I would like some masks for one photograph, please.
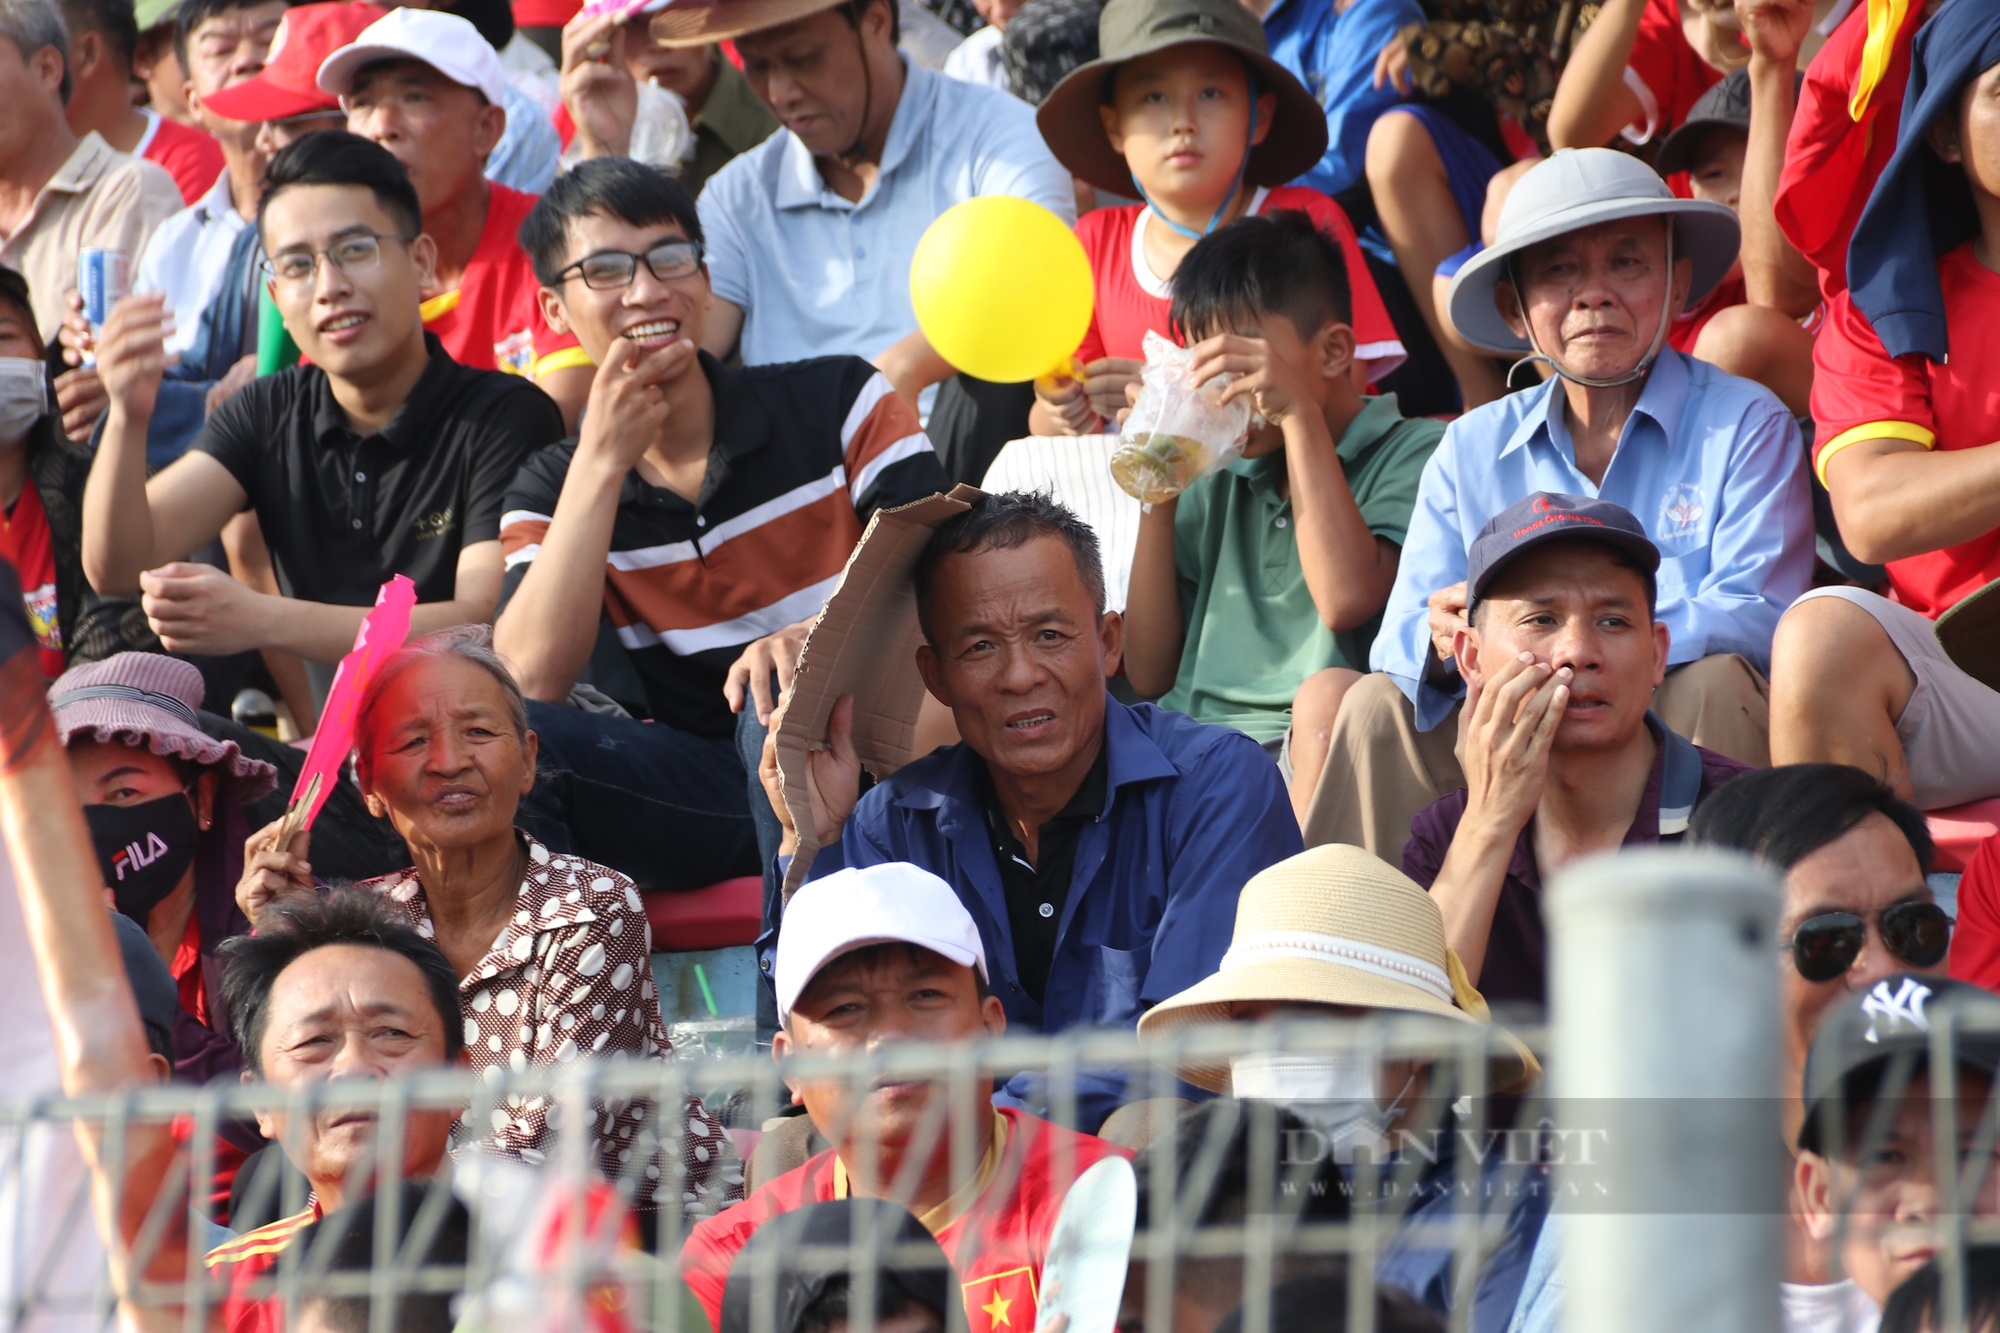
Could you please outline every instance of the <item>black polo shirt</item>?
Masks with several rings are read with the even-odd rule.
[[[1076,848],[1083,826],[1103,813],[1108,781],[1108,746],[1100,744],[1099,752],[1083,783],[1053,818],[1039,827],[1036,862],[1029,863],[1024,844],[1015,836],[985,764],[979,764],[981,799],[1007,903],[1017,974],[1023,987],[1038,1005],[1043,1001],[1073,874]]]
[[[525,457],[564,435],[560,412],[546,394],[521,377],[459,365],[426,333],[429,363],[401,408],[381,432],[364,438],[350,429],[323,370],[305,365],[254,380],[216,410],[191,446],[221,462],[244,488],[259,519],[283,591],[293,598],[336,605],[371,605],[382,583],[398,572],[413,580],[421,603],[452,599],[459,555],[466,545],[498,539],[504,493]]]

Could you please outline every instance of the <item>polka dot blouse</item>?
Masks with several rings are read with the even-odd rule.
[[[672,1058],[650,967],[650,930],[634,883],[618,872],[578,857],[556,855],[523,833],[529,861],[516,912],[479,964],[458,983],[468,1061],[475,1070],[498,1072],[564,1064],[582,1056],[658,1059]],[[636,1182],[635,1200],[664,1207],[658,1137],[662,1117],[649,1126],[650,1102],[600,1103],[590,1116],[598,1164],[609,1178]],[[704,1216],[742,1196],[742,1168],[724,1129],[692,1095],[686,1100],[682,1149],[687,1174],[681,1205],[690,1216]],[[552,1152],[559,1109],[543,1097],[513,1097],[493,1111],[486,1147],[538,1165]],[[434,940],[435,929],[421,882],[413,869],[365,882],[396,905],[419,933]],[[478,1131],[462,1122],[467,1137]]]

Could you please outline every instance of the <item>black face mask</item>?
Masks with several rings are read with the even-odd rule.
[[[106,885],[112,889],[117,910],[145,926],[151,910],[175,888],[195,856],[200,831],[188,795],[177,793],[130,806],[88,805],[84,811]]]

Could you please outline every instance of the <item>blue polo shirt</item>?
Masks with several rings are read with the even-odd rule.
[[[1365,146],[1372,124],[1386,109],[1405,100],[1393,86],[1374,87],[1374,66],[1381,49],[1407,25],[1425,23],[1425,15],[1415,0],[1355,0],[1342,12],[1329,0],[1277,0],[1265,14],[1264,25],[1270,56],[1298,76],[1325,111],[1330,143],[1321,163],[1292,183],[1335,196],[1361,181],[1365,160]]]
[[[1033,109],[1008,94],[945,77],[904,60],[906,81],[890,126],[877,179],[858,202],[848,202],[825,184],[807,147],[787,128],[731,161],[710,178],[698,202],[713,290],[745,311],[740,350],[745,365],[790,362],[838,353],[872,359],[917,328],[908,285],[911,256],[924,231],[943,211],[970,197],[999,194],[1026,198],[1075,223],[1071,177],[1049,152],[1035,124]]]
[[[1047,1034],[1084,1026],[1132,1027],[1142,1011],[1217,971],[1232,936],[1239,890],[1259,870],[1304,850],[1283,781],[1268,754],[1247,736],[1147,704],[1128,707],[1107,696],[1105,727],[1108,767],[1104,806],[1080,832],[1043,1003],[1037,1004],[1022,985],[1015,959],[1007,900],[980,798],[980,757],[962,742],[900,768],[864,795],[846,824],[840,844],[821,848],[810,871],[813,879],[847,867],[907,860],[951,883],[980,928],[993,986],[1013,1025]],[[1089,1128],[1115,1105],[1117,1089],[1086,1084],[1079,1098]]]
[[[1390,674],[1415,704],[1419,729],[1429,730],[1447,717],[1463,690],[1455,675],[1445,683],[1425,678],[1431,650],[1427,598],[1466,579],[1470,545],[1489,519],[1536,491],[1582,495],[1617,503],[1636,515],[1660,551],[1657,616],[1670,629],[1669,667],[1734,652],[1766,671],[1778,617],[1810,586],[1815,535],[1805,455],[1796,421],[1768,389],[1670,349],[1662,352],[1622,430],[1601,489],[1577,468],[1558,378],[1481,406],[1452,422],[1423,473],[1396,580],[1371,655],[1371,668]]]

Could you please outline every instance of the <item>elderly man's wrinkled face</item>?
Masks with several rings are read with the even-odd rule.
[[[1627,742],[1641,727],[1654,690],[1663,679],[1669,645],[1669,630],[1650,613],[1644,576],[1623,556],[1599,542],[1559,540],[1521,554],[1502,571],[1476,609],[1472,627],[1459,633],[1458,656],[1469,682],[1480,682],[1503,662],[1527,653],[1541,665],[1572,670],[1569,699],[1554,741],[1554,752],[1611,748]]]
[[[1014,548],[993,548],[944,556],[935,567],[929,615],[934,642],[919,649],[918,665],[929,693],[952,710],[961,736],[994,769],[1016,777],[1060,773],[1085,755],[1094,755],[1104,725],[1105,677],[1117,667],[1122,649],[1122,623],[1116,613],[1100,613],[1066,543],[1055,537],[1036,537]]]
[[[1957,117],[1942,116],[1932,126],[1928,136],[1931,146],[1945,161],[1962,165],[1976,195],[2000,199],[2000,65],[1995,65],[1970,82],[1962,94]]]
[[[311,950],[288,965],[273,982],[257,1052],[263,1080],[277,1087],[291,1087],[340,1079],[386,1080],[446,1064],[445,1024],[460,1022],[459,1014],[442,1015],[422,971],[408,958],[383,948],[341,943]],[[347,1180],[349,1190],[362,1185],[348,1174],[378,1155],[376,1113],[367,1108],[320,1108],[298,1119],[282,1109],[257,1112],[258,1127],[267,1137],[284,1145],[287,1156],[318,1186]],[[429,1175],[443,1160],[456,1110],[412,1109],[406,1113],[403,1164],[405,1175]],[[257,1076],[246,1070],[243,1082],[254,1082]]]
[[[743,71],[755,95],[818,157],[844,154],[862,137],[869,112],[882,110],[884,89],[872,90],[864,48],[870,45],[891,50],[889,3],[871,3],[858,19],[859,29],[844,9],[830,9],[773,29],[744,35],[736,40]]]
[[[444,655],[420,660],[406,668],[375,696],[362,736],[361,790],[372,814],[389,817],[408,843],[439,849],[466,849],[511,837],[519,801],[533,786],[538,738],[517,728],[505,691],[489,672],[458,656]]]
[[[1663,318],[1669,321],[1683,310],[1692,278],[1692,261],[1678,254],[1668,270],[1668,224],[1662,217],[1652,216],[1601,223],[1527,248],[1516,257],[1510,278],[1497,284],[1494,299],[1513,332],[1531,338],[1542,353],[1556,358],[1569,372],[1589,379],[1613,379],[1635,370],[1660,337]]]

